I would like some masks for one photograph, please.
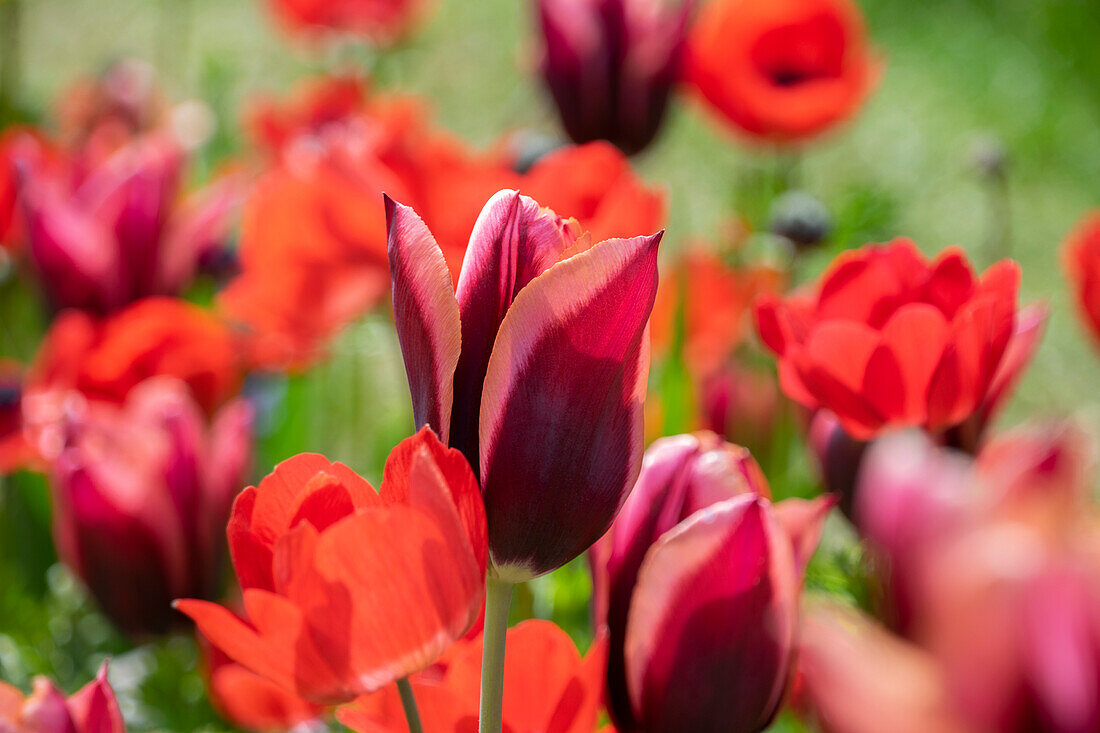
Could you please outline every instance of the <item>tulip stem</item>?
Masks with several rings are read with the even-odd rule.
[[[502,733],[503,677],[508,616],[514,585],[508,582],[489,576],[487,583],[485,621],[484,625],[479,728],[479,733]]]
[[[423,733],[423,729],[418,709],[413,690],[407,677],[403,677],[397,681],[397,685],[410,733]]]

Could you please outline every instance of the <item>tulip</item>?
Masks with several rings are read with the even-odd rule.
[[[677,7],[666,7],[652,0],[538,0],[538,11],[544,43],[540,70],[556,104],[565,130],[576,144],[606,139],[630,156],[649,146],[659,130],[673,85],[678,78],[688,21],[695,2],[685,0]]]
[[[196,599],[179,600],[176,607],[194,620],[203,635],[235,662],[300,697],[323,704],[345,702],[427,667],[473,624],[482,606],[487,553],[484,512],[473,473],[460,452],[445,448],[429,429],[398,444],[387,461],[380,492],[345,466],[314,454],[301,454],[283,462],[256,487],[249,487],[236,498],[227,531],[234,567],[243,592],[247,622],[222,606]]]
[[[107,663],[103,664],[94,680],[67,698],[47,677],[35,678],[32,694],[25,698],[17,688],[0,682],[0,730],[18,733],[125,733],[126,727],[107,676]]]
[[[296,86],[286,100],[262,97],[251,100],[247,113],[246,128],[254,143],[270,153],[278,154],[302,134],[318,136],[330,125],[337,125],[364,111],[367,103],[368,88],[365,82],[354,76],[323,76],[309,79]]]
[[[230,403],[216,415],[209,429],[183,384],[168,378],[150,380],[133,389],[125,406],[86,402],[78,395],[70,395],[62,422],[43,429],[41,442],[50,466],[50,482],[55,504],[54,532],[60,558],[85,582],[107,616],[132,637],[167,632],[180,620],[170,605],[179,596],[213,597],[219,589],[222,548],[219,531],[228,517],[230,503],[249,464],[251,410],[245,402]]]
[[[647,370],[645,329],[657,285],[656,256],[660,234],[591,244],[578,236],[577,225],[541,208],[535,201],[506,189],[489,200],[475,226],[455,294],[442,255],[429,230],[411,208],[386,199],[395,318],[410,385],[416,424],[430,425],[478,467],[489,525],[489,543],[493,575],[515,583],[543,574],[575,558],[604,533],[636,477],[641,459],[641,420]]]
[[[975,452],[982,432],[1004,401],[1036,349],[1046,315],[1043,307],[1017,308],[1019,268],[1013,261],[1001,261],[976,278],[963,252],[952,246],[930,263],[909,240],[898,239],[884,245],[872,245],[841,255],[811,290],[786,297],[767,296],[758,303],[755,316],[760,337],[779,359],[780,385],[787,396],[811,410],[825,408],[835,414],[845,432],[857,441],[867,441],[885,430],[909,426],[922,428],[948,443]]]
[[[226,238],[236,195],[236,183],[231,179],[222,180],[183,204],[177,202],[183,171],[183,152],[175,143],[152,135],[127,144],[73,183],[29,159],[24,161],[18,187],[28,252],[47,296],[54,308],[76,307],[100,313],[111,312],[147,295],[177,295],[193,280],[199,260],[205,252]]]
[[[864,23],[857,6],[849,0],[783,0],[761,3],[750,0],[715,0],[704,5],[689,37],[684,75],[701,96],[726,123],[758,142],[791,143],[818,135],[853,115],[877,82],[881,64],[866,42]]]
[[[0,477],[37,464],[38,458],[36,451],[26,437],[22,412],[23,370],[18,363],[0,358]]]
[[[700,412],[704,427],[722,436],[732,443],[745,446],[757,455],[768,456],[773,448],[772,440],[780,409],[779,394],[774,374],[733,363],[703,381],[698,399]]]
[[[79,311],[66,311],[55,319],[40,346],[27,378],[27,393],[24,399],[24,415],[32,422],[48,421],[53,418],[51,396],[77,390],[91,399],[122,403],[134,386],[151,377],[172,376],[186,383],[198,404],[209,415],[239,391],[242,375],[234,335],[224,323],[208,312],[182,300],[167,298],[148,298],[101,320]]]
[[[503,715],[506,730],[548,733],[593,733],[600,705],[606,644],[598,638],[583,659],[567,634],[549,621],[526,620],[508,631],[508,655],[504,670],[505,688]],[[441,669],[416,675],[411,682],[419,704],[424,730],[441,733],[463,733],[474,729],[477,720],[483,639],[479,637],[458,642],[441,661]],[[369,733],[408,733],[394,687],[382,692],[361,698],[337,710],[337,719],[353,730]]]
[[[646,452],[639,478],[611,530],[593,555],[604,556],[603,563],[597,560],[595,596],[598,623],[608,625],[609,635],[608,688],[609,710],[620,729],[630,729],[633,717],[626,685],[626,670],[623,656],[628,615],[640,568],[648,550],[660,537],[698,511],[718,502],[744,494],[770,496],[768,485],[758,465],[746,449],[727,443],[711,432],[658,439]]]
[[[1067,238],[1063,247],[1062,256],[1066,276],[1073,288],[1077,310],[1082,320],[1087,327],[1095,343],[1100,344],[1100,210],[1089,212],[1076,226]]]

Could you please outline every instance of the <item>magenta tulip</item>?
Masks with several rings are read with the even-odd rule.
[[[26,155],[19,164],[19,192],[29,255],[49,302],[56,308],[75,307],[106,314],[140,298],[155,295],[177,295],[192,281],[201,258],[226,239],[231,213],[237,199],[236,184],[228,178],[181,202],[179,190],[183,175],[184,152],[165,138],[152,136],[129,143],[84,176],[70,170],[68,177],[36,164],[34,155]]]
[[[695,0],[683,0],[678,7],[668,7],[654,0],[538,0],[538,14],[545,43],[540,68],[569,138],[579,144],[605,139],[629,155],[639,152],[649,145],[660,128],[672,87],[677,82],[688,22]]]
[[[479,474],[488,520],[492,572],[502,580],[516,583],[555,569],[583,552],[606,531],[639,472],[642,450],[642,413],[648,370],[647,324],[657,285],[657,249],[661,234],[591,243],[572,220],[566,221],[519,193],[505,190],[490,199],[475,224],[455,291],[442,251],[414,210],[386,198],[394,310],[417,426],[430,425],[446,442],[462,451]]]
[[[84,581],[107,615],[126,633],[137,636],[164,632],[184,619],[170,608],[173,600],[180,597],[215,598],[223,558],[224,531],[232,499],[243,484],[250,455],[251,407],[241,400],[224,406],[207,429],[201,412],[181,382],[157,377],[135,387],[125,407],[85,401],[76,393],[71,393],[64,418],[42,431],[43,446],[54,444],[50,472],[55,505],[54,531],[60,558]]]
[[[833,502],[829,496],[812,502],[790,500],[772,506],[762,473],[747,451],[707,433],[660,439],[647,451],[639,481],[609,533],[593,555],[605,557],[602,574],[597,567],[595,590],[598,620],[607,624],[609,636],[608,709],[620,733],[675,731],[761,731],[773,717],[788,683],[798,612],[798,597],[803,571],[819,540],[822,522]]]

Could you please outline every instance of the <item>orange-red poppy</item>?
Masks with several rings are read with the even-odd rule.
[[[186,383],[196,401],[208,415],[238,391],[242,377],[235,335],[216,315],[183,300],[157,297],[144,299],[112,315],[99,319],[79,311],[65,311],[56,318],[40,346],[29,374],[27,399],[35,404],[23,406],[25,416],[47,406],[50,394],[58,394],[74,389],[91,398],[122,404],[133,387],[148,378],[161,375],[173,376]]]
[[[850,0],[714,0],[703,6],[689,39],[685,75],[711,107],[732,126],[752,138],[770,142],[795,142],[822,132],[853,115],[878,80],[880,62],[867,43],[863,19],[857,6]]]

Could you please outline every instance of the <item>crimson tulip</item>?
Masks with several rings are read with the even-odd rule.
[[[880,62],[866,42],[864,23],[857,6],[849,0],[775,0],[765,3],[748,0],[713,0],[704,6],[692,28],[686,56],[685,75],[715,112],[739,131],[760,142],[787,143],[802,140],[824,132],[854,114],[878,80]]]
[[[474,476],[461,453],[445,447],[427,428],[397,445],[386,463],[380,492],[345,466],[314,454],[301,454],[279,464],[257,487],[249,487],[236,498],[227,531],[234,567],[243,592],[247,621],[215,603],[195,599],[177,600],[177,608],[192,618],[208,640],[241,666],[312,702],[343,703],[427,667],[474,623],[482,606],[487,555],[484,512]]]
[[[541,63],[542,75],[555,102],[566,133],[576,144],[606,139],[628,155],[639,152],[650,144],[660,127],[672,88],[678,79],[688,21],[695,2],[686,0],[674,8],[652,0],[538,0],[537,7],[544,42]]]
[[[503,707],[504,730],[513,733],[536,731],[540,733],[593,733],[600,705],[606,644],[598,638],[583,659],[567,634],[551,622],[528,619],[507,631],[508,652],[503,673],[505,681]],[[442,659],[438,667],[415,676],[410,681],[419,706],[424,730],[442,733],[468,733],[477,729],[483,638],[477,637],[457,642]],[[395,688],[390,686],[386,691],[363,697],[337,710],[338,719],[353,730],[363,733],[407,733],[408,729]]]
[[[107,663],[103,664],[94,680],[67,698],[47,677],[35,678],[32,694],[26,697],[16,688],[0,681],[0,730],[13,733],[125,733],[126,727],[107,676]]]
[[[656,254],[661,235],[591,243],[572,221],[566,221],[516,192],[505,190],[490,198],[473,229],[456,292],[452,287],[443,254],[427,227],[411,208],[387,199],[390,259],[395,319],[409,380],[416,424],[431,426],[478,467],[488,520],[492,572],[504,582],[519,582],[555,569],[580,554],[605,532],[638,473],[642,449],[642,413],[648,367],[647,322],[657,286]]]
[[[193,280],[201,256],[226,238],[236,197],[236,183],[226,178],[182,203],[178,196],[183,173],[184,153],[176,144],[161,136],[152,135],[131,141],[83,176],[63,176],[28,159],[24,161],[18,187],[28,253],[49,300],[55,308],[77,307],[100,313],[112,312],[140,298],[155,295],[177,295]]]
[[[773,506],[768,500],[768,487],[756,463],[744,449],[724,442],[711,433],[663,438],[648,449],[640,478],[609,534],[596,551],[596,617],[609,628],[608,709],[620,733],[686,730],[755,731],[764,729],[777,710],[790,676],[798,613],[798,598],[803,571],[817,544],[823,520],[833,502],[829,496],[812,502],[788,500]]]
[[[59,422],[42,428],[40,442],[47,461],[55,509],[54,532],[60,558],[84,581],[108,617],[127,633],[136,636],[166,632],[180,621],[170,604],[180,596],[213,597],[219,591],[223,550],[220,529],[228,518],[230,504],[249,464],[251,409],[243,400],[225,405],[207,429],[204,416],[182,383],[169,378],[150,379],[135,388],[123,406],[87,401],[71,392]]]

